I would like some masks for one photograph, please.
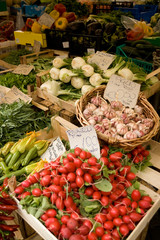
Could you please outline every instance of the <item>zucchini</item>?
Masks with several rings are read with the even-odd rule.
[[[145,46],[148,45],[152,45],[149,41],[145,40],[136,40],[138,41],[133,41],[131,44],[132,47],[136,47],[138,43],[139,44],[144,44]]]
[[[136,44],[136,48],[144,50],[152,50],[153,51],[157,49],[157,47],[151,44],[149,45],[140,44]]]

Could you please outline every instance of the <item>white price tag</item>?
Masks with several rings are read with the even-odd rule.
[[[93,48],[88,48],[87,51],[87,53],[91,54],[95,54],[95,49]]]
[[[137,101],[140,89],[140,84],[134,82],[129,80],[127,80],[117,75],[113,74],[109,80],[109,81],[104,92],[104,98],[109,100],[110,102],[113,101],[118,101],[122,102],[123,105],[132,108],[134,108],[137,103]]]
[[[55,140],[53,140],[53,141],[49,146],[45,153],[42,153],[44,154],[40,157],[44,160],[46,159],[48,162],[56,160],[59,156],[61,156],[66,150],[60,138],[59,137]]]
[[[33,68],[34,70],[34,66],[32,65],[23,64],[19,64],[14,70],[13,73],[17,74],[28,75],[32,70]]]
[[[63,43],[63,48],[69,48],[69,42],[63,42],[62,45]]]
[[[49,14],[45,13],[42,15],[41,15],[38,21],[39,24],[42,25],[48,26],[50,29],[51,27],[55,21]]]
[[[96,132],[93,126],[87,126],[83,127],[77,128],[73,130],[67,130],[67,134],[69,139],[70,144],[70,148],[73,149],[77,147],[79,147],[85,150],[85,149],[92,153],[95,157],[100,158],[100,147],[97,136]]]
[[[97,64],[100,68],[102,70],[107,70],[108,68],[114,60],[116,56],[102,51],[103,52],[97,51],[96,54],[95,54],[91,57],[88,59],[88,63],[91,63],[89,64],[93,63]]]

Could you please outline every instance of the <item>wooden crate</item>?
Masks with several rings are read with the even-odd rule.
[[[58,56],[63,56],[67,58],[69,53],[64,51],[58,51],[51,49],[52,50],[48,49],[47,50],[38,52],[39,53],[33,53],[26,55],[20,57],[20,60],[21,64],[26,64],[31,63],[35,60],[39,58],[46,58]]]

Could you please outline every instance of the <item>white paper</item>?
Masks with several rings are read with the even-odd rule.
[[[32,65],[23,64],[19,64],[14,70],[13,73],[16,74],[28,75],[34,68],[34,66]]]
[[[93,126],[84,126],[86,127],[82,127],[71,130],[67,130],[67,134],[69,139],[70,144],[70,148],[73,149],[77,147],[79,147],[85,150],[87,150],[92,153],[95,157],[100,158],[100,148],[96,132]]]
[[[63,48],[69,48],[69,42],[68,41],[66,42],[61,43],[63,44]]]
[[[40,157],[44,160],[46,159],[48,162],[56,160],[57,158],[63,154],[66,150],[60,138],[58,137],[57,139],[52,141],[52,142],[49,146],[45,153],[42,153],[44,154]]]
[[[137,103],[138,96],[140,91],[140,84],[134,82],[129,80],[127,80],[117,75],[113,74],[109,80],[109,81],[104,92],[104,98],[109,100],[110,102],[113,101],[118,101],[122,102],[123,105],[132,108],[134,108]]]
[[[90,58],[88,59],[88,63],[94,63],[99,66],[100,69],[103,70],[107,70],[108,68],[114,60],[115,59],[115,55],[110,54],[102,51],[103,52],[97,51],[96,54],[95,54]]]
[[[41,16],[40,17],[38,21],[39,24],[42,25],[48,26],[50,29],[51,27],[55,21],[49,14],[45,13]]]

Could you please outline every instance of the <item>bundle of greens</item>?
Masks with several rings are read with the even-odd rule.
[[[50,68],[54,65],[52,63],[53,58],[40,58],[35,60],[30,64],[33,65],[35,67],[35,71],[38,72],[44,70],[52,69]]]
[[[20,56],[26,55],[32,53],[31,51],[24,49],[20,49],[18,50],[14,50],[10,52],[8,56],[3,59],[4,61],[10,64],[17,65],[21,64],[20,63]]]
[[[11,104],[7,104],[5,103],[0,105],[0,147],[4,145],[6,142],[11,141],[15,142],[24,137],[26,133],[34,130],[37,131],[46,127],[50,127],[50,116],[45,116],[45,114],[42,110],[42,112],[36,111],[32,108],[32,104],[29,104],[22,101],[18,101],[20,102],[15,102]]]
[[[31,84],[34,85],[35,85],[36,81],[36,78],[34,73],[32,72],[28,75],[27,76],[19,74],[15,74],[11,72],[8,73],[0,75],[0,85],[10,88],[12,88],[14,85],[22,91],[22,92],[27,93],[27,85]]]

